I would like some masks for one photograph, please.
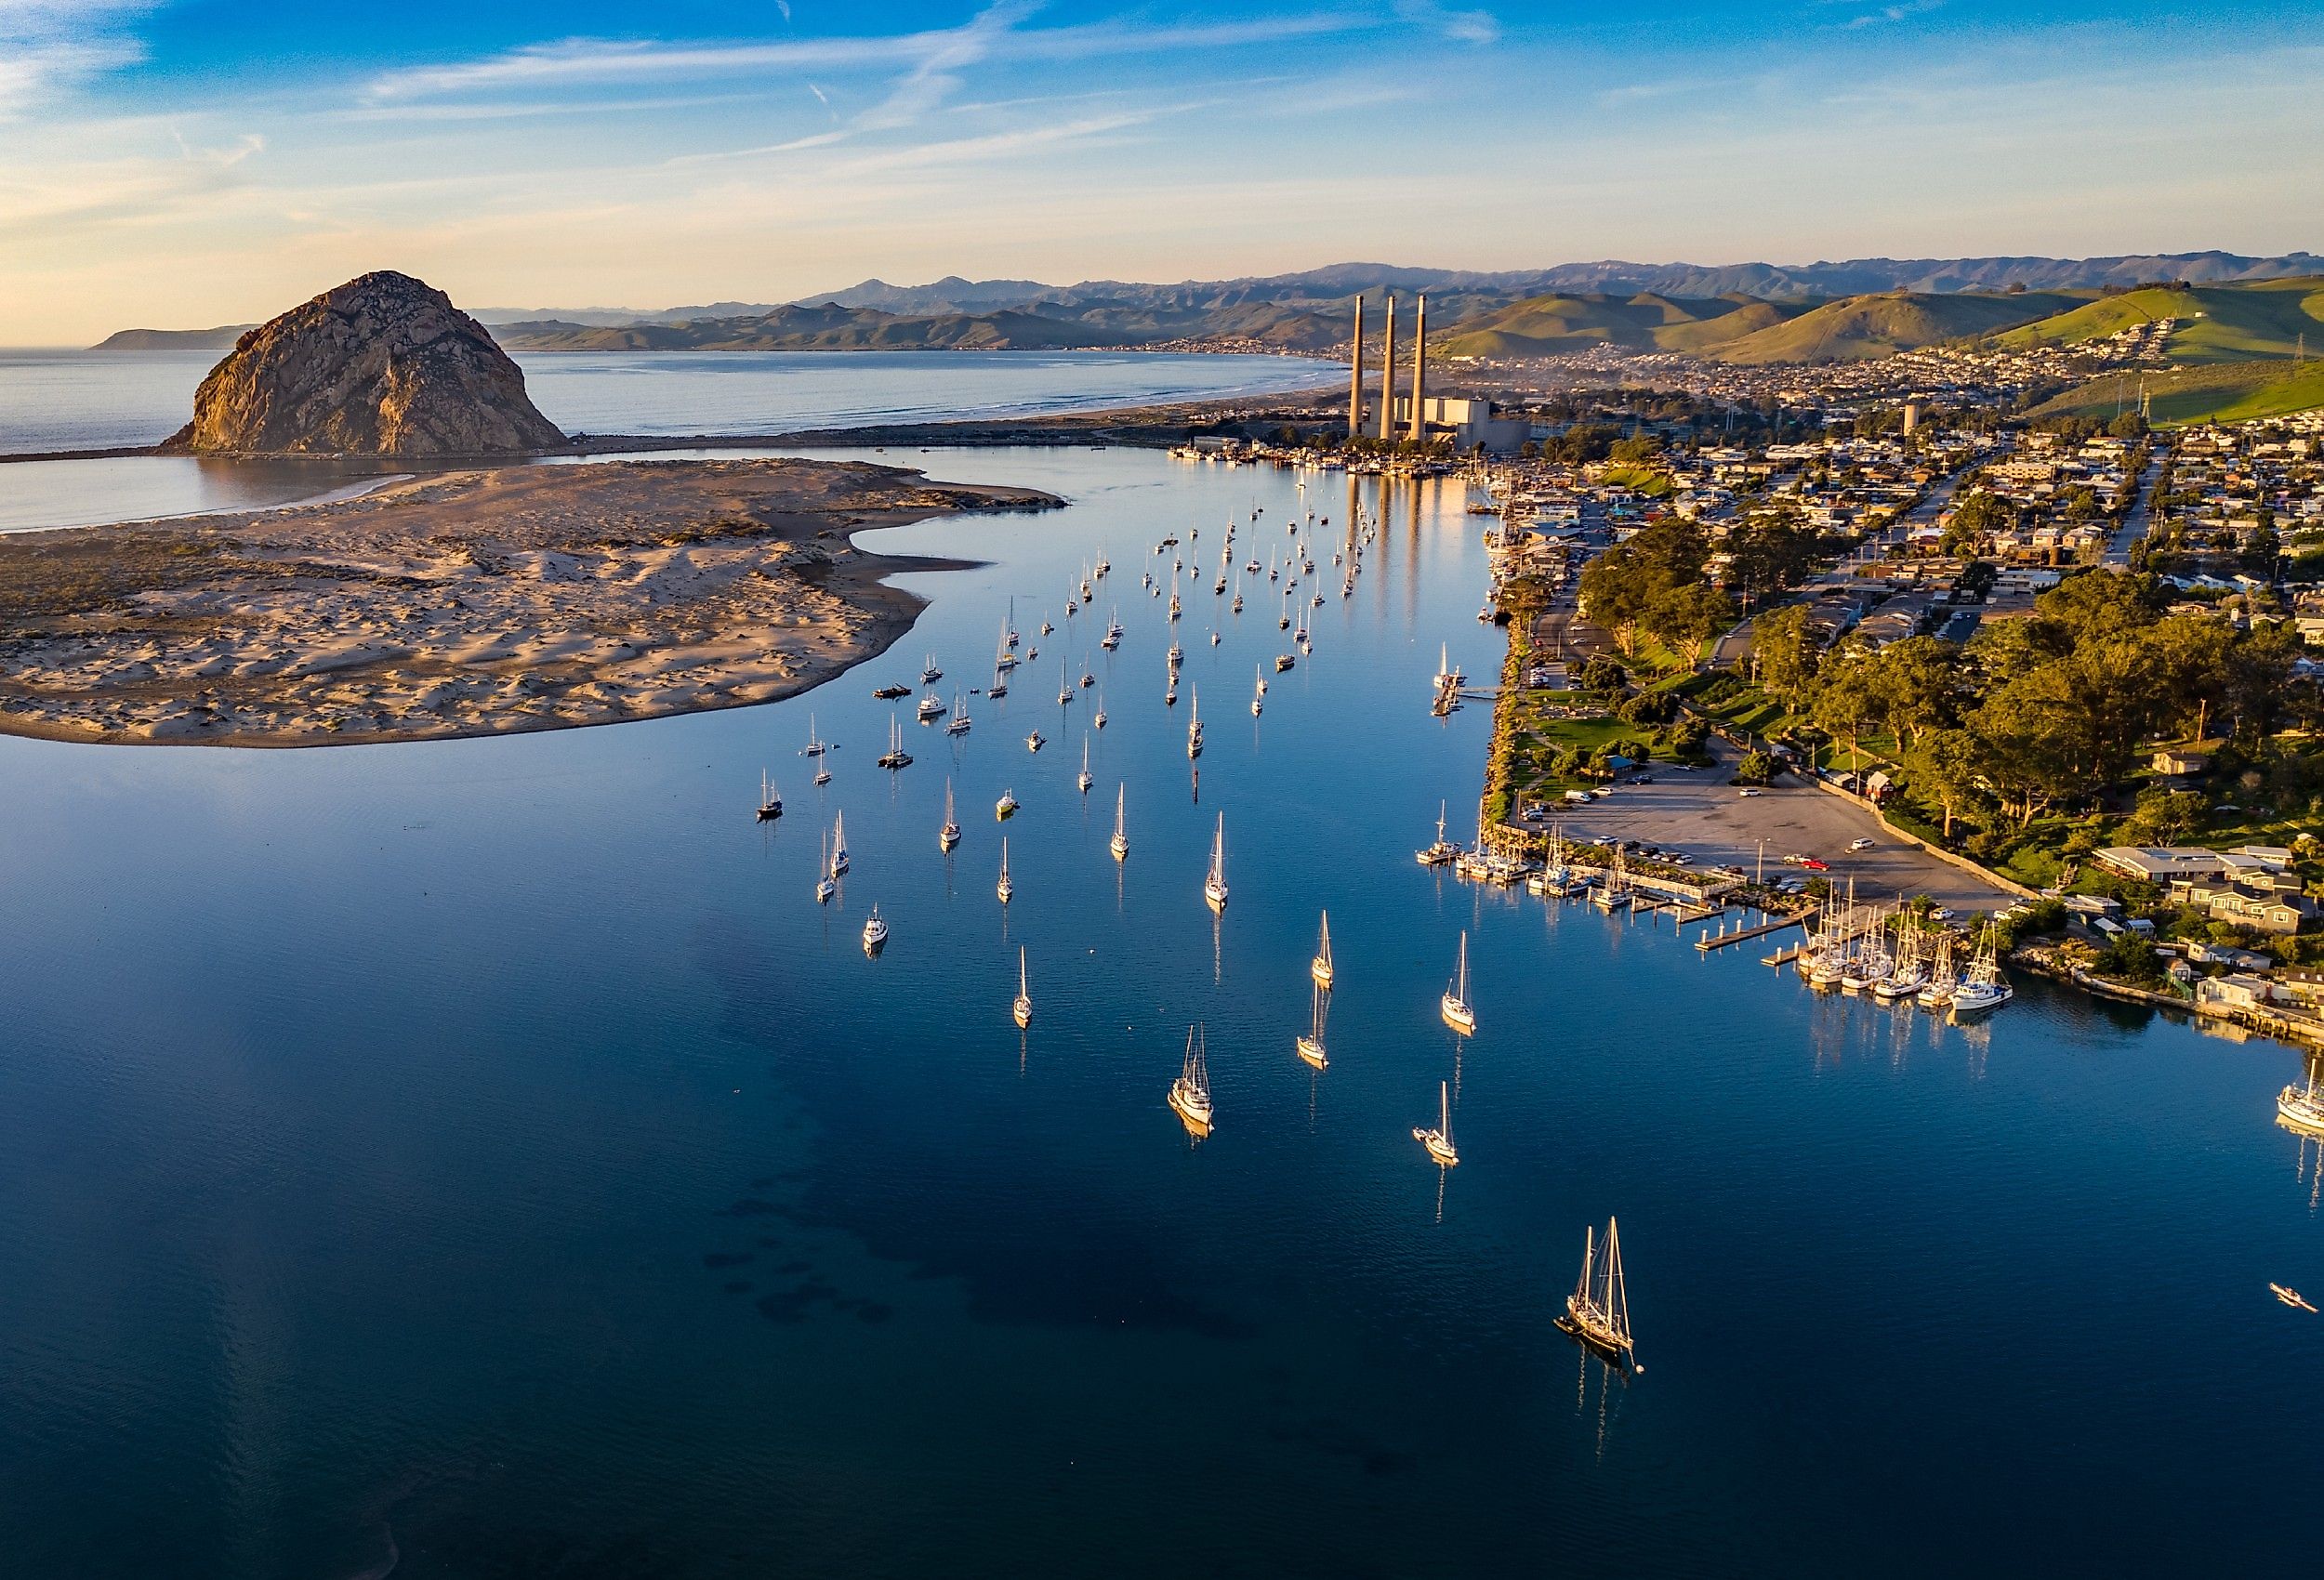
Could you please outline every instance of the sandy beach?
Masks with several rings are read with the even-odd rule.
[[[944,485],[901,467],[786,459],[508,467],[432,474],[339,502],[284,509],[26,534],[0,539],[0,732],[110,744],[301,746],[495,734],[614,722],[780,700],[882,650],[910,626],[923,601],[884,583],[891,573],[948,562],[866,555],[849,542],[852,532],[970,509],[1050,507],[1062,502],[1036,491]]]

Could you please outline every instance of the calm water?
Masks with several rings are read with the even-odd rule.
[[[1662,927],[1465,887],[1413,864],[1442,799],[1472,807],[1486,714],[1427,715],[1439,640],[1473,674],[1494,671],[1499,639],[1472,619],[1484,566],[1456,484],[1394,492],[1355,598],[1317,610],[1315,652],[1248,714],[1253,665],[1283,646],[1263,595],[1235,622],[1193,586],[1182,629],[1209,731],[1197,787],[1164,684],[1162,603],[1137,589],[1153,542],[1262,507],[1261,559],[1298,504],[1287,474],[1184,467],[1150,454],[990,453],[931,456],[936,475],[1053,488],[1069,511],[902,528],[878,546],[983,556],[986,569],[910,578],[937,601],[891,655],[781,706],[519,739],[274,754],[0,744],[0,871],[12,900],[0,1124],[0,1544],[11,1573],[228,1577],[771,1574],[1517,1574],[1590,1564],[1650,1573],[2210,1573],[2301,1559],[2322,1320],[2277,1306],[2265,1282],[2324,1287],[2313,1163],[2269,1116],[2295,1060],[2031,984],[1984,1031],[1812,994],[1742,948],[1704,959]],[[1100,549],[1115,573],[959,744],[908,723],[915,766],[877,770],[890,709],[867,693],[935,652],[952,686],[983,682],[1009,597],[1029,632]],[[1620,1213],[1645,1378],[1625,1387],[1551,1327],[1591,1221]],[[1220,1128],[1192,1145],[1162,1102],[1189,1020],[1207,1020]],[[1295,1060],[1318,907],[1329,906],[1340,974],[1323,1075]],[[1057,707],[1057,657],[1089,651],[1109,713],[1086,800],[1073,787],[1092,697]],[[1480,1034],[1461,1048],[1434,1013],[1461,928],[1471,928]],[[844,807],[854,870],[829,909],[812,901],[819,824]],[[1441,1177],[1408,1137],[1451,1079],[1461,1166]],[[1233,902],[1215,924],[1198,893],[1212,818],[1225,812]],[[1008,1020],[1019,945],[1029,950],[1037,1020],[1023,1037]],[[798,755],[811,715],[838,747],[825,792]],[[1115,783],[1127,783],[1132,854],[1118,869],[1104,850]],[[769,831],[749,818],[762,766],[775,770],[790,812]],[[968,836],[949,860],[935,844],[947,773]],[[994,901],[1003,787],[1016,902]],[[895,931],[877,962],[856,941],[874,902]],[[1310,492],[1338,535],[1348,496],[1336,481]],[[1116,656],[1094,647],[1114,602],[1131,631]]]

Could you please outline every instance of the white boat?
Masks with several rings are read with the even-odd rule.
[[[1476,1018],[1469,997],[1469,975],[1467,956],[1467,932],[1461,931],[1456,978],[1439,1001],[1443,1020],[1462,1034],[1473,1034]]]
[[[1952,995],[1951,1006],[1954,1016],[1987,1011],[2006,1004],[2014,994],[2000,968],[1996,954],[1992,931],[1988,926],[1967,974]]]
[[[1318,951],[1311,962],[1311,975],[1319,987],[1328,989],[1334,984],[1334,968],[1328,929],[1327,912],[1322,914],[1320,928]]]
[[[1433,867],[1453,863],[1460,853],[1459,848],[1445,837],[1446,815],[1444,803],[1440,801],[1440,814],[1436,823],[1437,837],[1433,844],[1416,852],[1416,859],[1419,864]]]
[[[1604,882],[1591,895],[1591,903],[1609,912],[1629,905],[1632,900],[1629,889],[1624,851],[1618,844]]]
[[[1949,931],[1938,934],[1926,982],[1915,994],[1916,1001],[1921,1007],[1935,1010],[1948,1007],[1959,984],[1959,977],[1953,963],[1953,939]]]
[[[1013,897],[1013,885],[1009,869],[1007,838],[1005,835],[1001,840],[1000,863],[996,890],[997,901],[1006,906]]]
[[[997,821],[1009,819],[1019,809],[1019,803],[1011,789],[1006,789],[995,804]]]
[[[1125,860],[1129,850],[1124,815],[1126,783],[1117,785],[1117,802],[1116,822],[1110,843],[1110,849],[1117,862]]]
[[[1024,948],[1021,945],[1020,957],[1020,987],[1011,1007],[1015,1024],[1021,1029],[1028,1028],[1032,1014],[1032,1002],[1029,996],[1029,983]]]
[[[1089,689],[1095,686],[1095,677],[1093,672],[1089,666],[1089,663],[1085,652],[1085,667],[1078,679],[1078,686],[1083,689]]]
[[[812,757],[824,757],[827,749],[827,744],[820,738],[815,727],[814,716],[811,713],[811,728],[809,741],[801,755]]]
[[[1466,677],[1461,670],[1449,660],[1448,644],[1440,644],[1440,668],[1435,678],[1435,684],[1441,689],[1446,687],[1458,687],[1465,683]]]
[[[1092,719],[1093,728],[1103,730],[1107,722],[1107,716],[1103,703],[1103,691],[1101,688],[1097,707]]]
[[[1028,733],[1025,739],[1025,744],[1028,752],[1037,752],[1045,743],[1046,739],[1037,728]]]
[[[1206,1052],[1201,1027],[1190,1027],[1182,1073],[1169,1088],[1169,1102],[1190,1132],[1199,1138],[1209,1134],[1215,1112],[1208,1076]]]
[[[818,759],[812,783],[818,786],[825,785],[831,782],[832,775],[826,759]]]
[[[1261,670],[1255,665],[1255,689],[1250,704],[1250,710],[1254,717],[1260,716],[1263,710],[1263,700],[1268,688]]]
[[[826,830],[821,836],[818,878],[815,887],[815,897],[818,903],[828,902],[836,894],[838,889],[836,879],[832,875],[831,859],[829,851],[829,836]]]
[[[889,750],[878,759],[878,766],[893,770],[898,770],[909,765],[913,759],[910,754],[904,750],[899,720],[891,714],[891,740]]]
[[[956,693],[949,718],[945,727],[946,734],[960,735],[969,732],[972,725],[964,694]]]
[[[1908,925],[1908,918],[1899,916],[1897,940],[1888,971],[1872,984],[1871,990],[1875,997],[1885,1003],[1911,997],[1928,981],[1928,969],[1921,958],[1924,933],[1921,928]]]
[[[1618,1224],[1611,1217],[1602,1246],[1591,1230],[1586,1230],[1585,1257],[1575,1291],[1567,1299],[1565,1315],[1557,1321],[1557,1326],[1641,1376],[1644,1369],[1635,1358],[1619,1251]]]
[[[944,703],[931,691],[921,698],[916,709],[916,715],[918,719],[926,721],[941,716],[946,711]]]
[[[1214,912],[1222,912],[1228,901],[1228,888],[1225,878],[1223,847],[1223,811],[1219,816],[1208,872],[1204,888],[1205,899]]]
[[[1065,665],[1061,659],[1061,685],[1058,700],[1060,706],[1070,704],[1074,699],[1074,693],[1068,677]]]
[[[2324,1097],[2319,1097],[2317,1088],[2315,1069],[2312,1064],[2304,1089],[2297,1085],[2287,1085],[2280,1092],[2276,1105],[2278,1122],[2291,1128],[2313,1136],[2324,1136]]]
[[[928,658],[920,678],[924,684],[931,684],[942,678],[943,671],[936,665],[932,653]]]
[[[1296,1043],[1296,1050],[1301,1059],[1317,1070],[1327,1069],[1328,1060],[1326,1054],[1324,1039],[1325,1028],[1325,1007],[1322,988],[1318,985],[1311,991],[1311,1030],[1299,1036]]]
[[[1008,614],[1003,626],[1003,647],[1008,650],[1013,650],[1020,645],[1020,635],[1014,625],[1013,614],[1013,596],[1010,599]]]
[[[884,946],[889,935],[887,924],[880,918],[876,903],[864,925],[862,935],[864,948],[868,955],[875,955]]]
[[[767,822],[779,818],[783,813],[783,803],[779,794],[772,785],[766,771],[762,768],[761,789],[756,815],[757,821]]]
[[[827,871],[833,878],[843,875],[849,870],[850,858],[844,836],[843,810],[836,814],[832,832]]]
[[[1199,716],[1199,691],[1197,686],[1192,689],[1190,721],[1187,733],[1186,751],[1190,759],[1198,758],[1203,751],[1203,730]]]
[[[948,778],[946,784],[944,819],[939,830],[940,849],[949,851],[960,841],[962,830],[956,817],[953,785]]]
[[[1089,765],[1089,738],[1085,733],[1085,738],[1081,767],[1076,782],[1079,791],[1086,795],[1092,787],[1094,781]]]
[[[1118,608],[1116,604],[1111,617],[1108,630],[1102,641],[1101,646],[1109,652],[1117,649],[1124,636],[1124,628],[1118,619]]]
[[[1448,1083],[1440,1083],[1440,1122],[1437,1127],[1415,1126],[1412,1132],[1414,1139],[1420,1141],[1431,1160],[1445,1167],[1457,1166],[1459,1156],[1449,1131]]]

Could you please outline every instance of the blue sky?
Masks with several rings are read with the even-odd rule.
[[[1674,0],[1644,8],[1449,0],[891,4],[402,4],[391,10],[231,0],[0,0],[0,344],[73,344],[122,324],[193,325],[259,318],[367,267],[416,271],[472,306],[660,306],[711,299],[780,299],[879,277],[1215,278],[1359,259],[1509,269],[1601,257],[1713,262],[1857,257],[2324,248],[2324,11],[2281,2],[2013,5],[2000,0]]]

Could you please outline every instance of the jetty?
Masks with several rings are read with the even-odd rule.
[[[1750,940],[1772,935],[1797,927],[1802,927],[1814,921],[1818,913],[1814,908],[1801,913],[1774,918],[1764,922],[1731,930],[1711,930],[1707,928],[1697,937],[1695,945],[1698,951],[1706,954]]]

